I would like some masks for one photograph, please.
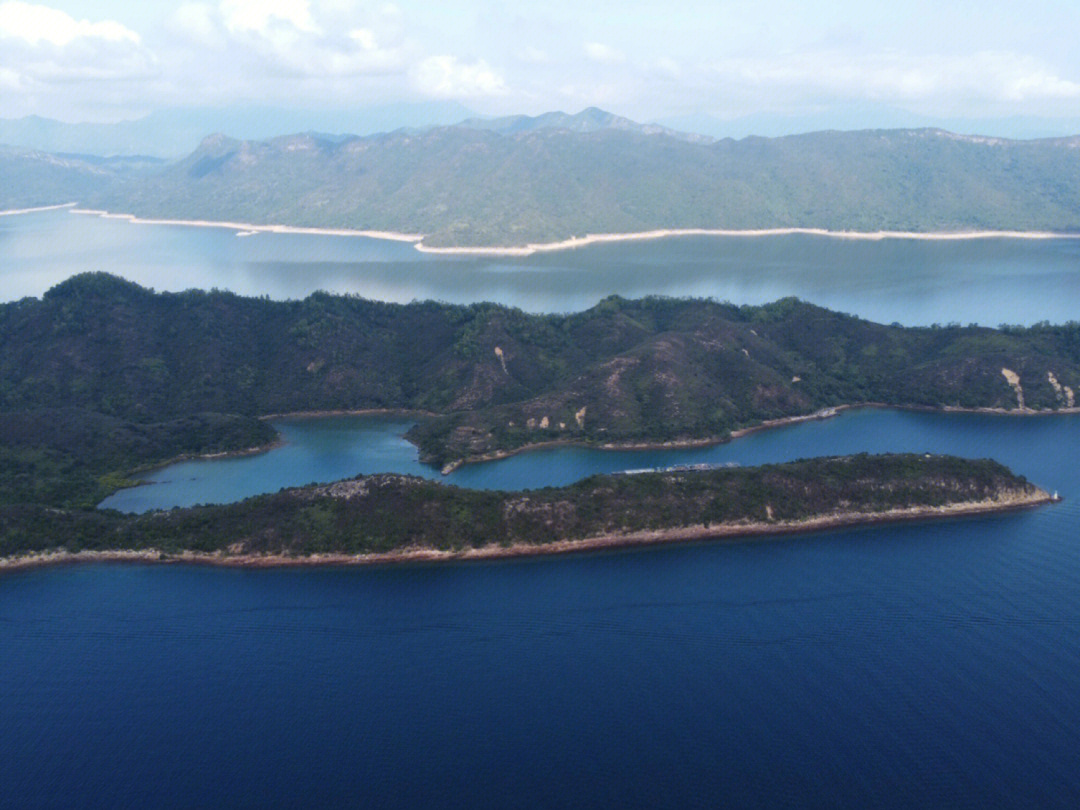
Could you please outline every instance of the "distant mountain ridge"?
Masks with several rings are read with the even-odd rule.
[[[70,123],[37,116],[9,119],[0,118],[0,144],[52,152],[87,153],[102,155],[146,155],[174,160],[189,153],[208,132],[223,131],[242,139],[263,139],[299,131],[345,132],[366,134],[408,127],[419,128],[450,124],[476,114],[456,101],[380,105],[342,110],[316,111],[257,106],[242,106],[223,108],[162,109],[140,118],[109,123]]]
[[[1027,116],[1014,116],[991,118],[944,117],[924,115],[887,105],[856,103],[797,113],[762,112],[731,118],[720,118],[707,114],[676,115],[660,118],[656,123],[678,130],[692,131],[716,138],[779,137],[793,134],[826,131],[847,131],[871,129],[907,129],[936,128],[958,133],[975,134],[1016,140],[1063,137],[1080,132],[1080,116],[1046,118]]]
[[[87,198],[100,193],[120,178],[148,170],[160,169],[162,162],[152,158],[138,156],[115,158],[106,158],[90,155],[60,154],[0,145],[0,210],[14,209],[61,204]]]
[[[595,116],[551,117],[544,121],[515,119],[481,128],[460,125],[336,140],[297,134],[265,141],[240,141],[222,136],[207,138],[194,153],[156,175],[118,182],[96,197],[93,205],[144,216],[422,233],[428,246],[515,246],[556,241],[592,233],[626,233],[668,229],[727,229],[812,228],[857,231],[968,231],[973,230],[1080,231],[1080,138],[1019,141],[958,135],[935,129],[815,133],[799,136],[699,142],[638,128],[600,127]],[[587,128],[578,132],[559,125],[565,123]]]
[[[594,107],[590,107],[576,114],[569,114],[559,111],[545,113],[534,117],[518,115],[489,119],[471,118],[460,122],[457,126],[470,129],[488,130],[505,134],[514,134],[549,129],[580,133],[590,133],[608,129],[634,132],[645,135],[664,135],[693,143],[712,143],[715,139],[710,136],[676,130],[656,124],[642,124]]]
[[[593,108],[574,115],[518,116],[362,136],[287,135],[267,140],[241,140],[218,134],[205,138],[192,154],[157,171],[59,160],[10,151],[0,156],[0,208],[71,201],[145,217],[396,232],[421,235],[429,247],[510,247],[556,242],[582,235],[688,229],[746,230],[800,228],[866,232],[1015,231],[1080,232],[1080,136],[1027,141],[957,134],[938,129],[821,132],[787,137],[713,141],[630,121]]]

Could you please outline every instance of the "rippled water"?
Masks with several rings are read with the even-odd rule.
[[[234,570],[180,566],[88,565],[35,570],[0,576],[0,808],[698,807],[1075,808],[1080,801],[1080,416],[1021,418],[866,410],[694,451],[623,453],[557,447],[458,470],[448,482],[513,488],[563,483],[597,471],[704,460],[754,463],[829,453],[908,449],[995,457],[1066,498],[1058,505],[1004,515],[846,530],[746,543],[669,546],[625,552],[489,563],[348,569]],[[1078,300],[1073,243],[891,243],[682,241],[618,246],[509,263],[422,259],[407,247],[367,241],[253,236],[77,219],[64,213],[0,219],[0,273],[6,298],[37,293],[79,269],[108,269],[164,289],[202,284],[289,297],[322,286],[384,297],[496,298],[538,309],[572,309],[612,291],[714,294],[743,301],[793,294],[883,320],[1065,320]],[[130,509],[235,497],[315,480],[390,469],[428,474],[401,436],[406,420],[342,420],[278,422],[289,444],[262,456],[180,465],[153,473],[160,483],[122,493]]]
[[[743,303],[763,303],[792,294],[821,305],[887,323],[1030,323],[1043,320],[1058,322],[1080,318],[1080,240],[858,241],[801,235],[760,238],[732,237],[683,237],[652,241],[613,243],[516,259],[445,257],[419,253],[410,244],[362,238],[263,233],[241,238],[226,229],[144,225],[56,211],[0,218],[0,301],[38,295],[76,272],[105,270],[160,290],[218,287],[245,294],[297,299],[319,289],[399,302],[429,298],[458,303],[496,301],[532,311],[578,311],[615,292],[629,298],[647,295],[702,296]]]
[[[553,480],[610,465],[702,458],[754,462],[857,449],[929,450],[998,457],[1066,498],[1060,505],[992,517],[864,528],[740,544],[702,544],[515,562],[377,568],[251,571],[133,565],[92,565],[25,572],[0,578],[0,781],[19,806],[79,807],[673,807],[1074,807],[1080,796],[1080,478],[1077,463],[1080,417],[1015,418],[867,411],[755,435],[708,451],[640,455],[556,449],[468,469],[477,485],[509,480],[516,465]],[[304,422],[306,430],[394,436],[400,423]]]

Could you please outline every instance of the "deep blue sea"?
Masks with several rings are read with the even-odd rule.
[[[569,481],[595,471],[704,460],[750,463],[852,451],[911,450],[995,457],[1065,498],[1059,505],[997,516],[862,528],[743,543],[702,543],[596,554],[483,563],[251,571],[175,565],[79,565],[0,575],[0,808],[798,808],[1076,808],[1080,802],[1080,416],[1021,418],[863,410],[693,451],[621,453],[555,447],[457,471],[449,483],[517,488]],[[288,444],[263,456],[179,465],[152,474],[160,483],[124,492],[130,510],[223,499],[319,479],[387,469],[424,472],[401,435],[409,422],[392,418],[280,422]],[[1067,275],[1049,318],[1076,304],[1079,269],[1061,246],[1045,266],[1033,259],[1019,273]],[[882,273],[865,295],[870,307],[905,309],[902,286]],[[1019,302],[1003,299],[991,320],[1033,320],[1014,277]],[[27,259],[8,262],[12,222],[43,219],[10,217],[0,227],[0,277]],[[983,289],[969,280],[965,292],[946,279],[941,296],[978,301]],[[131,255],[100,249],[103,270],[135,266]],[[125,227],[149,239],[158,229]]]
[[[37,570],[0,577],[0,780],[11,807],[625,807],[1076,807],[1080,794],[1080,417],[966,416],[867,410],[747,437],[706,451],[648,454],[552,449],[468,469],[477,485],[521,483],[530,471],[543,484],[597,469],[699,458],[756,462],[855,450],[921,450],[997,457],[1065,498],[1060,505],[998,516],[848,530],[745,543],[709,543],[509,562],[348,569],[234,570],[184,566],[88,565]],[[340,427],[343,458],[349,436],[393,444],[397,422],[352,420],[309,421],[282,452],[313,453]],[[216,479],[220,487],[254,474],[269,455],[235,460],[240,471]],[[211,479],[232,462],[201,462]]]

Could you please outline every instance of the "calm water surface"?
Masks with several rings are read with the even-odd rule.
[[[402,437],[413,421],[383,417],[332,417],[317,419],[288,419],[272,422],[284,438],[284,445],[261,455],[181,462],[146,474],[147,485],[119,491],[103,502],[101,507],[137,512],[208,503],[226,503],[291,486],[333,481],[359,474],[394,472],[417,475],[469,488],[517,490],[570,484],[591,474],[692,463],[736,463],[747,466],[815,456],[868,452],[936,452],[971,457],[993,457],[1038,480],[1044,451],[1055,452],[1054,444],[1067,435],[1069,447],[1080,447],[1080,419],[1075,415],[1027,419],[1007,416],[927,413],[867,409],[843,412],[833,419],[798,424],[757,433],[726,444],[683,450],[610,451],[577,447],[554,447],[528,451],[497,462],[467,465],[444,477],[435,468],[419,463],[417,448]]]
[[[1030,323],[1042,320],[1058,322],[1080,318],[1080,240],[854,241],[808,236],[756,238],[692,237],[601,245],[516,259],[440,257],[419,253],[409,244],[354,237],[266,234],[240,238],[226,229],[141,225],[56,211],[0,218],[0,301],[35,296],[77,272],[106,270],[160,291],[218,287],[245,294],[299,299],[318,289],[398,302],[429,298],[458,303],[495,301],[538,312],[581,311],[614,292],[630,298],[647,295],[700,296],[754,305],[792,294],[821,305],[887,323]]]
[[[1076,808],[1080,795],[1080,417],[1000,418],[863,410],[693,451],[620,453],[558,448],[458,470],[446,480],[466,486],[517,488],[566,483],[593,472],[696,461],[759,462],[856,451],[911,450],[995,457],[1066,498],[1060,505],[1003,516],[858,529],[752,543],[673,546],[631,552],[483,564],[343,569],[242,571],[178,566],[86,565],[0,576],[0,808],[422,808],[1009,807]],[[537,311],[582,309],[609,293],[703,295],[754,303],[790,294],[883,321],[1026,322],[1077,318],[1080,246],[1073,242],[846,242],[814,238],[692,239],[604,246],[513,261],[432,259],[402,245],[363,239],[266,235],[240,239],[227,231],[142,226],[57,213],[0,218],[0,299],[36,295],[79,270],[108,270],[159,289],[214,286],[284,299],[322,288],[385,299],[499,300]],[[263,456],[178,465],[153,473],[156,484],[122,492],[109,504],[135,511],[239,496],[386,469],[433,476],[403,439],[404,419],[277,422],[288,443]]]
[[[1076,807],[1080,792],[1080,418],[975,417],[868,411],[755,436],[697,455],[763,460],[859,449],[943,450],[998,457],[1067,498],[1061,505],[1002,516],[860,529],[745,544],[705,544],[507,563],[343,569],[242,571],[178,566],[92,565],[33,571],[0,577],[0,805],[15,807],[368,807],[483,808],[524,807]],[[598,468],[620,454],[568,454],[558,451],[477,467],[475,476],[525,463],[541,470]]]

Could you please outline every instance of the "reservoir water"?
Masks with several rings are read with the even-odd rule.
[[[284,444],[265,453],[248,456],[180,462],[145,474],[148,484],[119,491],[100,504],[104,508],[138,512],[208,503],[226,503],[291,486],[334,481],[359,474],[392,472],[412,474],[467,488],[517,490],[570,484],[591,474],[696,463],[733,463],[748,466],[815,456],[870,452],[935,452],[970,457],[993,457],[1038,481],[1047,461],[1066,451],[1063,461],[1080,445],[1080,415],[1026,418],[984,414],[946,414],[873,409],[842,411],[837,417],[758,432],[728,443],[694,449],[617,451],[567,446],[534,449],[496,462],[467,465],[446,476],[419,462],[416,448],[402,437],[413,422],[402,418],[362,416],[278,420],[272,423],[280,432]]]
[[[1080,240],[995,239],[962,241],[886,240],[875,242],[800,235],[769,237],[684,237],[651,241],[615,243],[517,258],[435,256],[417,251],[410,244],[365,238],[263,233],[240,238],[228,229],[142,225],[61,211],[0,217],[0,301],[38,295],[77,272],[105,270],[158,290],[217,287],[244,294],[299,299],[318,289],[398,302],[427,298],[458,303],[494,300],[530,311],[561,312],[583,310],[612,293],[634,298],[646,295],[702,296],[752,305],[790,295],[884,323],[1006,323],[1061,322],[1080,318]]]
[[[767,462],[812,455],[885,450],[933,451],[999,459],[1065,499],[1052,507],[973,519],[887,525],[744,543],[704,543],[589,555],[486,563],[343,569],[236,570],[172,565],[81,565],[0,575],[0,808],[424,808],[1007,807],[1076,808],[1080,794],[1080,416],[1024,418],[863,410],[692,451],[621,453],[559,447],[460,469],[445,480],[465,486],[519,488],[564,483],[592,472],[695,461]],[[4,299],[37,294],[76,271],[105,269],[164,290],[209,285],[286,298],[324,287],[384,298],[500,299],[532,309],[576,309],[612,292],[698,294],[751,302],[791,294],[881,320],[1015,322],[1076,319],[1080,288],[1076,242],[862,243],[816,240],[686,240],[599,248],[513,261],[429,259],[401,244],[307,237],[235,237],[231,232],[142,226],[56,213],[0,218],[0,276]],[[134,511],[238,496],[385,469],[433,476],[402,438],[408,419],[281,420],[286,444],[261,456],[180,464],[148,475],[159,483],[124,491],[110,505]]]
[[[0,805],[23,808],[356,807],[492,808],[937,807],[1076,807],[1080,792],[1080,417],[1011,418],[863,411],[753,436],[704,452],[751,462],[858,449],[918,449],[997,457],[1065,497],[1060,505],[976,519],[889,525],[737,544],[700,544],[510,562],[350,569],[241,570],[151,565],[85,565],[29,571],[0,577]],[[526,463],[535,475],[559,478],[560,459],[582,471],[617,462],[619,455],[558,450],[473,468],[478,476]]]

